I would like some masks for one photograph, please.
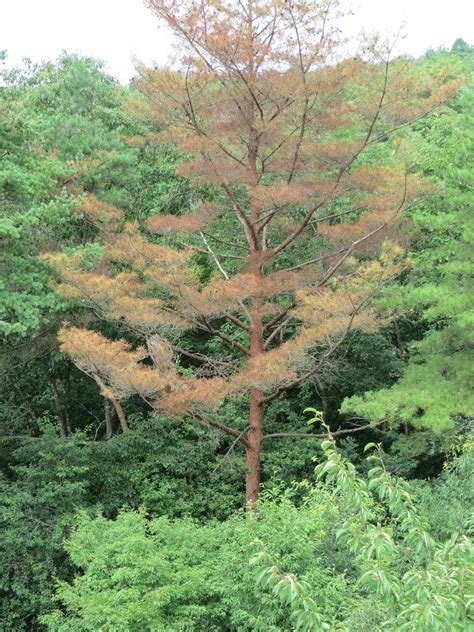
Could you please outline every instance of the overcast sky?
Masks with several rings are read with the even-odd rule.
[[[164,31],[159,29],[156,20],[144,6],[142,0],[0,0],[0,50],[7,49],[9,67],[19,64],[22,57],[29,57],[34,61],[38,61],[57,58],[62,50],[96,57],[107,62],[107,70],[125,84],[133,74],[133,55],[148,64],[155,62],[160,64],[165,62],[170,48],[170,36]],[[417,56],[430,47],[449,46],[459,37],[474,45],[474,0],[356,0],[353,5],[358,8],[351,27],[356,32],[361,29],[380,32],[397,31],[402,22],[406,23],[406,38],[402,45],[405,52]]]

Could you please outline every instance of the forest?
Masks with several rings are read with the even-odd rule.
[[[8,51],[0,52],[0,631],[99,632],[474,631],[474,436],[473,358],[474,47],[459,38],[448,48],[429,49],[418,58],[397,54],[391,38],[369,37],[353,52],[339,26],[344,6],[337,0],[201,0],[145,0],[152,19],[170,29],[177,41],[174,61],[151,68],[137,63],[135,78],[125,87],[107,73],[101,60],[65,52],[59,59],[7,68]]]

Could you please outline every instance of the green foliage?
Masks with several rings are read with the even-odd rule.
[[[447,539],[452,532],[467,532],[474,527],[473,521],[474,493],[474,448],[471,437],[461,448],[454,458],[450,458],[445,464],[444,470],[440,476],[431,481],[413,481],[412,483],[420,502],[421,507],[430,525],[430,529],[440,539]]]
[[[119,136],[127,129],[128,120],[123,108],[123,91],[112,78],[102,71],[103,64],[94,59],[72,55],[64,55],[55,63],[48,62],[36,68],[32,79],[35,89],[30,92],[30,105],[37,111],[36,130],[42,141],[46,150],[56,149],[60,160],[78,160],[88,156],[97,156],[102,152],[113,149],[120,150],[123,146]]]
[[[312,632],[319,630],[330,630],[330,625],[324,622],[315,602],[310,595],[311,586],[307,581],[292,574],[284,575],[276,565],[271,556],[264,551],[259,551],[250,561],[250,565],[258,567],[263,564],[265,565],[258,575],[257,584],[263,588],[271,588],[282,604],[289,605],[291,609],[291,618],[295,630],[305,630]],[[256,540],[254,545],[258,546],[262,544],[260,540]],[[270,567],[265,566],[270,563]]]
[[[38,240],[50,238],[50,231],[58,231],[68,217],[68,197],[63,195],[51,200],[58,177],[68,171],[66,167],[53,160],[36,148],[32,149],[33,130],[19,103],[10,96],[8,88],[2,87],[0,91],[0,150],[2,157],[0,168],[0,241],[2,252],[0,287],[0,333],[4,335],[18,334],[23,336],[38,329],[44,321],[44,314],[58,309],[60,302],[48,287],[49,276],[44,266],[37,261]]]
[[[148,416],[148,406],[134,398],[124,404],[131,431],[104,442],[104,402],[95,384],[56,351],[55,331],[60,317],[84,320],[115,337],[119,329],[59,300],[50,290],[51,272],[37,257],[42,250],[83,248],[89,262],[95,258],[101,243],[87,244],[89,237],[100,237],[81,215],[71,212],[76,198],[66,189],[69,181],[126,211],[126,219],[142,223],[155,212],[181,213],[199,197],[213,198],[215,191],[195,189],[175,172],[181,158],[173,147],[150,144],[136,149],[122,139],[143,132],[146,125],[128,115],[124,102],[132,92],[117,85],[96,60],[65,55],[57,61],[2,74],[0,93],[0,429],[0,629],[6,631],[65,630],[200,630],[261,632],[287,630],[458,630],[471,629],[460,588],[463,580],[467,596],[472,552],[466,535],[472,527],[474,460],[469,432],[471,420],[472,281],[470,277],[474,138],[472,131],[474,92],[471,84],[444,110],[406,132],[421,167],[434,183],[432,195],[411,209],[413,268],[388,288],[380,307],[396,313],[396,320],[378,333],[352,333],[340,348],[329,371],[268,406],[266,432],[319,432],[319,418],[309,427],[302,409],[313,403],[334,428],[347,422],[346,414],[392,423],[342,441],[336,451],[333,444],[324,444],[327,485],[308,483],[316,459],[323,460],[323,450],[311,440],[269,440],[263,459],[263,496],[256,515],[239,510],[243,464],[241,448],[209,429]],[[241,252],[235,244],[236,222],[222,220],[215,226],[215,248],[225,250],[227,270],[232,273]],[[359,445],[368,438],[383,442],[385,466],[403,476],[431,478],[407,483],[389,476],[381,463],[366,464]],[[246,426],[244,398],[233,397],[221,409],[216,420]],[[194,334],[193,349],[226,357],[223,343]],[[205,283],[214,268],[205,253],[197,252],[192,262]],[[452,49],[469,73],[472,67],[472,47],[457,41]],[[389,160],[393,149],[387,141],[369,156],[373,164]],[[67,440],[56,437],[61,414],[74,432]],[[320,245],[316,237],[304,244],[309,260]],[[443,64],[447,54],[434,51],[426,63]],[[191,371],[194,360],[181,357],[181,371]],[[290,249],[284,262],[291,268],[297,254]]]
[[[374,465],[368,473],[368,482],[357,476],[353,466],[340,457],[332,439],[322,443],[327,460],[315,470],[319,476],[326,475],[327,480],[337,486],[344,503],[352,513],[336,534],[338,538],[346,539],[361,565],[360,585],[381,596],[387,607],[390,617],[386,625],[395,629],[466,630],[472,615],[474,580],[473,566],[474,550],[468,536],[455,533],[445,543],[436,543],[428,531],[428,525],[413,502],[406,482],[392,477],[386,469],[379,453],[368,458]],[[374,495],[391,518],[390,526],[382,525],[380,511],[374,503]],[[366,449],[377,448],[376,444],[367,444]]]
[[[325,486],[305,483],[283,492],[264,493],[256,512],[240,512],[221,523],[198,524],[190,519],[149,518],[146,511],[120,513],[115,520],[79,513],[77,524],[66,545],[73,563],[81,569],[72,582],[58,582],[57,595],[63,607],[42,618],[50,630],[220,630],[277,631],[285,629],[309,630],[366,630],[370,620],[374,629],[401,630],[468,630],[472,607],[474,549],[467,535],[457,533],[437,542],[432,536],[424,514],[413,500],[407,482],[391,477],[378,453],[368,458],[372,465],[366,479],[359,476],[352,464],[342,457],[331,438],[321,443],[326,459],[316,467],[317,476],[326,478]],[[303,490],[304,498],[295,504]]]
[[[53,577],[68,579],[72,574],[72,567],[63,546],[63,540],[72,522],[75,509],[80,507],[93,508],[97,506],[109,517],[115,516],[120,508],[138,509],[144,502],[155,517],[166,514],[172,517],[192,516],[202,519],[211,515],[224,520],[239,507],[241,472],[239,466],[219,468],[224,448],[218,436],[203,429],[158,418],[145,421],[137,416],[131,418],[130,433],[115,436],[107,442],[86,441],[79,433],[68,439],[60,439],[55,436],[54,422],[45,418],[37,421],[45,435],[41,438],[23,438],[17,448],[15,439],[0,439],[0,528],[2,535],[0,542],[0,596],[1,602],[0,629],[20,631],[37,629],[37,616],[48,612],[52,606]]]
[[[223,520],[238,507],[242,464],[237,462],[230,467],[220,467],[222,457],[229,444],[219,434],[186,422],[179,423],[157,417],[146,420],[138,416],[130,420],[132,430],[127,434],[114,436],[109,442],[89,446],[90,458],[94,467],[94,478],[91,482],[91,504],[95,502],[101,505],[108,515],[112,515],[121,507],[137,508],[143,504],[155,515],[167,515],[171,517],[190,516],[201,520],[211,516]]]
[[[70,212],[75,199],[60,185],[75,178],[78,161],[88,157],[97,159],[102,152],[101,162],[111,162],[104,154],[125,147],[119,136],[124,129],[123,98],[113,80],[102,72],[98,63],[90,59],[64,55],[56,64],[50,63],[2,73],[3,84],[0,90],[0,154],[2,158],[0,169],[0,241],[2,248],[2,267],[0,283],[0,333],[7,336],[14,335],[24,336],[36,333],[64,305],[49,287],[51,276],[45,265],[36,258],[42,249],[52,248],[59,242],[63,244],[78,242],[83,237],[79,218]],[[95,175],[87,174],[83,184],[87,186]]]
[[[276,631],[291,628],[291,614],[284,603],[278,604],[271,595],[258,589],[255,585],[255,564],[248,566],[249,558],[253,558],[256,541],[263,542],[270,548],[274,564],[286,569],[290,575],[304,575],[313,588],[312,598],[318,601],[318,608],[326,619],[335,621],[338,612],[345,609],[350,597],[351,586],[341,570],[343,553],[332,550],[331,539],[339,518],[339,513],[329,494],[319,487],[312,488],[307,482],[282,491],[276,490],[263,493],[257,515],[250,512],[245,515],[238,516],[223,526],[223,543],[216,564],[220,584],[223,588],[222,600],[229,613],[229,629],[236,630]]]
[[[368,458],[373,464],[366,481],[357,475],[355,467],[340,455],[330,434],[329,439],[321,444],[327,460],[316,467],[317,477],[324,477],[338,495],[343,518],[341,527],[336,532],[336,539],[346,545],[355,557],[359,576],[357,585],[380,600],[386,609],[388,617],[381,627],[391,630],[466,630],[473,621],[474,609],[474,549],[467,535],[452,534],[447,541],[437,543],[429,533],[427,523],[412,500],[409,488],[405,481],[393,478],[385,468],[379,447],[369,443],[365,449],[377,448],[379,453]],[[312,594],[311,582],[282,572],[262,549],[251,562],[261,569],[256,581],[265,588],[270,587],[279,600],[290,607],[295,628],[305,630],[338,629],[325,621]],[[339,629],[352,629],[343,623]]]
[[[228,630],[277,631],[288,627],[290,622],[284,607],[276,607],[273,600],[261,595],[255,586],[252,569],[248,564],[252,541],[258,536],[271,541],[276,554],[283,564],[306,569],[323,602],[323,610],[327,616],[333,615],[349,596],[345,579],[341,576],[333,577],[320,560],[324,554],[324,522],[336,515],[328,495],[297,510],[289,495],[278,498],[267,495],[259,508],[258,521],[254,515],[241,513],[223,523],[209,523],[200,526],[187,519],[170,520],[166,518],[148,521],[144,512],[120,514],[115,521],[82,516],[67,545],[71,559],[84,570],[71,584],[60,583],[57,594],[66,607],[65,615],[58,610],[44,618],[50,630],[183,630]]]
[[[410,133],[410,141],[416,144],[422,168],[433,181],[435,192],[412,210],[411,216],[417,235],[413,245],[413,270],[401,285],[390,288],[385,303],[391,310],[413,316],[420,312],[429,325],[421,341],[412,343],[409,348],[410,360],[400,381],[391,388],[350,398],[343,405],[342,412],[353,412],[373,422],[386,419],[396,424],[401,421],[430,428],[438,432],[453,425],[453,416],[460,414],[472,414],[474,403],[471,386],[473,377],[471,360],[473,348],[472,306],[474,297],[471,270],[472,264],[473,214],[474,133],[472,123],[474,108],[474,88],[472,81],[446,110],[435,115],[417,131]],[[465,72],[472,74],[474,59],[471,52],[465,50]]]
[[[58,589],[62,599],[71,606],[70,611],[74,616],[65,616],[59,611],[44,617],[49,629],[60,631],[72,630],[93,631],[101,630],[128,631],[153,630],[157,631],[192,629],[219,630],[217,626],[208,624],[206,615],[215,605],[217,590],[209,580],[209,568],[215,548],[211,528],[203,527],[199,529],[190,521],[171,522],[166,518],[160,518],[148,523],[143,513],[124,513],[112,522],[100,517],[93,519],[83,516],[80,527],[70,539],[68,551],[74,564],[88,570],[81,576],[76,577],[72,586],[62,583]]]
[[[53,437],[46,436],[34,450],[32,444],[23,448],[23,455],[16,453],[16,460],[23,458],[21,464],[9,468],[5,474],[0,473],[0,530],[2,534],[0,541],[0,630],[38,630],[37,615],[51,608],[51,587],[54,577],[68,577],[72,570],[62,545],[75,508],[82,505],[85,499],[87,483],[85,479],[88,469],[81,454],[80,448],[73,442],[59,442]]]

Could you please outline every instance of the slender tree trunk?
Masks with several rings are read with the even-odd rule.
[[[247,504],[250,508],[254,508],[258,500],[260,488],[261,476],[261,456],[264,422],[264,411],[263,394],[260,388],[255,387],[250,389],[249,423],[249,429],[247,433],[248,446],[246,450],[247,471],[246,480],[246,500]],[[250,347],[251,357],[256,357],[264,353],[264,347],[263,324],[261,316],[261,312],[262,302],[261,298],[256,298],[251,309],[251,332],[250,330],[251,342]],[[257,251],[256,256],[260,255]]]
[[[103,395],[108,399],[109,399],[114,408],[120,423],[121,428],[123,432],[128,432],[128,424],[122,407],[119,401],[111,394]],[[106,389],[105,385],[101,379],[97,374],[93,374],[94,379],[100,388],[102,393],[106,393]]]
[[[110,397],[110,400],[114,408],[120,423],[121,428],[123,432],[127,432],[128,430],[128,424],[122,407],[119,401],[113,397]]]
[[[247,438],[249,445],[246,450],[246,461],[247,465],[246,484],[246,502],[253,509],[258,501],[261,479],[261,455],[263,432],[263,419],[264,407],[261,401],[262,395],[260,388],[251,389],[250,396],[249,429],[247,434]]]
[[[84,218],[83,228],[82,241],[82,245],[84,245],[88,242],[90,229],[90,225],[88,220]]]
[[[248,30],[247,34],[248,72],[248,84],[249,88],[248,103],[248,116],[249,132],[247,161],[247,178],[251,224],[254,238],[249,250],[250,269],[253,274],[263,282],[263,252],[265,238],[261,239],[258,233],[257,225],[260,215],[256,192],[258,182],[257,173],[257,157],[259,142],[259,133],[255,118],[255,104],[253,94],[256,79],[253,16],[253,3],[249,0],[248,7]],[[259,387],[250,388],[249,429],[247,433],[248,446],[246,452],[247,469],[246,480],[246,501],[249,508],[254,509],[259,497],[261,478],[261,454],[263,438],[264,414],[263,393]],[[250,356],[254,358],[264,353],[264,330],[262,316],[263,301],[261,296],[255,296],[250,309]]]
[[[57,378],[50,378],[50,385],[53,397],[55,403],[56,415],[57,416],[59,433],[61,438],[65,438],[68,434],[68,424],[63,414],[60,399],[57,381]]]
[[[329,423],[329,403],[325,389],[321,384],[320,380],[316,378],[317,392],[321,400],[322,404],[323,419],[325,423]]]
[[[397,317],[393,321],[394,330],[395,334],[395,341],[397,349],[398,356],[403,360],[405,359],[405,352],[402,340],[399,326]]]
[[[69,392],[70,394],[70,376],[69,371],[64,383],[65,393],[66,404],[65,409],[65,415],[66,427],[68,436],[72,436],[73,432],[68,408],[69,408],[68,404],[70,401]]]
[[[69,414],[67,408],[66,409],[65,413],[66,429],[68,436],[70,436],[73,434],[71,425],[70,420]]]
[[[113,416],[113,408],[110,400],[106,398],[104,401],[105,428],[105,436],[106,440],[110,439],[113,433],[113,426],[112,422]]]

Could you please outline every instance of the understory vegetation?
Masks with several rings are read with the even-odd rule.
[[[8,70],[0,64],[0,630],[70,632],[275,631],[462,631],[474,629],[474,487],[472,257],[474,185],[474,48],[458,39],[450,49],[429,50],[421,58],[391,57],[391,47],[371,41],[354,60],[337,57],[338,33],[325,23],[333,3],[244,3],[231,10],[229,4],[148,1],[150,10],[184,41],[181,66],[142,69],[127,88],[117,83],[98,60],[65,53],[59,60]]]

